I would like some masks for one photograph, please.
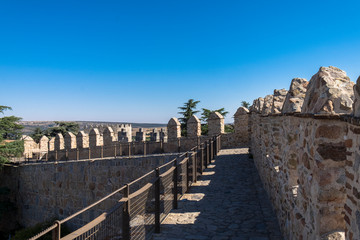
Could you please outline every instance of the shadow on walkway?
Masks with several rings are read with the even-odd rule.
[[[171,212],[161,225],[161,234],[154,234],[154,240],[197,239],[234,239],[263,240],[270,239],[274,240],[282,239],[277,220],[270,203],[262,186],[256,169],[252,159],[248,159],[248,148],[241,148],[237,149],[231,149],[221,150],[215,160],[208,168],[200,178],[197,183],[193,184],[189,193],[185,194],[179,202],[179,208]]]

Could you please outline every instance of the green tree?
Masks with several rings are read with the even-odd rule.
[[[207,135],[208,131],[208,127],[207,123],[206,123],[211,113],[216,112],[220,113],[224,118],[228,113],[224,108],[222,108],[215,110],[210,110],[202,107],[201,120],[205,123],[201,124],[201,129],[202,135]]]
[[[71,132],[75,134],[77,134],[79,131],[79,124],[75,122],[65,122],[57,121],[55,122],[56,126],[49,128],[45,131],[45,135],[49,137],[54,137],[59,133],[63,134],[64,136],[66,132]]]
[[[17,123],[21,118],[13,116],[8,116],[0,118],[0,166],[9,161],[10,158],[15,157],[19,157],[23,154],[24,148],[23,141],[19,140],[21,136],[21,130],[23,126]],[[12,108],[7,106],[0,106],[0,113],[4,114],[4,110],[12,110]]]
[[[234,125],[232,124],[225,124],[225,125],[224,129],[226,133],[230,133],[234,132]]]
[[[202,118],[200,119],[204,122],[208,122],[207,121],[211,113],[216,112],[220,113],[224,118],[228,113],[224,108],[222,108],[215,110],[211,110],[204,108],[202,108],[202,112],[201,114]]]
[[[30,135],[36,143],[40,143],[39,142],[42,136],[46,134],[46,131],[43,131],[40,127],[36,127],[31,135]]]
[[[200,111],[195,110],[197,105],[200,101],[196,101],[193,99],[189,99],[187,102],[186,101],[182,107],[178,107],[181,111],[177,113],[180,114],[184,117],[179,118],[179,120],[181,124],[181,132],[183,136],[186,136],[186,125],[191,116],[199,112]]]
[[[250,107],[250,103],[245,101],[242,101],[241,104],[242,107],[249,108]]]

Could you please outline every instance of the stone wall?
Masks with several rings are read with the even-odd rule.
[[[32,164],[24,165],[16,167],[10,166],[5,166],[0,175],[0,187],[5,187],[9,188],[11,193],[10,197],[11,201],[16,203],[17,211],[17,221],[23,226],[27,227],[53,218],[62,219],[78,211],[144,174],[163,164],[177,156],[178,154],[165,154],[145,157],[127,158],[115,158],[50,163]],[[116,199],[109,201],[93,211],[94,215],[113,206]],[[85,216],[89,218],[92,216]]]
[[[334,231],[345,231],[344,206],[346,198],[345,182],[350,180],[354,183],[345,171],[346,163],[350,165],[349,159],[352,154],[350,150],[353,141],[348,134],[351,125],[340,120],[335,116],[308,116],[300,115],[286,116],[282,115],[274,116],[263,116],[252,114],[252,121],[251,151],[262,180],[277,213],[280,225],[287,239],[318,239],[322,236]]]
[[[293,79],[290,88],[285,97],[276,97],[266,96],[263,104],[260,98],[254,101],[249,118],[251,153],[264,186],[271,200],[276,211],[281,228],[286,239],[359,239],[360,233],[360,202],[359,168],[360,164],[360,128],[359,119],[353,116],[353,107],[358,101],[357,96],[352,89],[354,85],[342,70],[332,67],[322,68],[308,82],[304,79]],[[283,106],[281,113],[271,114],[270,110],[277,107],[270,104],[272,98],[273,102],[283,99],[284,103],[277,102],[277,106]]]
[[[64,137],[60,132],[50,140],[46,137],[41,138],[41,144],[36,144],[30,136],[24,136],[26,158],[35,158],[33,160],[50,161],[77,160],[119,156],[130,155],[164,153],[169,153],[189,150],[200,142],[204,142],[210,138],[219,134],[223,135],[222,148],[228,148],[244,146],[248,146],[249,142],[249,131],[248,118],[249,112],[246,108],[240,107],[234,115],[234,133],[224,133],[224,118],[219,113],[215,112],[210,115],[208,123],[209,134],[201,136],[201,125],[200,121],[196,116],[192,116],[189,120],[187,127],[187,137],[181,136],[181,132],[180,123],[177,118],[171,118],[167,127],[167,138],[165,132],[154,129],[149,135],[150,141],[146,141],[146,133],[140,128],[135,137],[136,142],[128,141],[133,138],[128,136],[128,132],[124,132],[124,128],[121,128],[119,132],[114,131],[110,126],[103,127],[103,133],[97,128],[91,129],[87,135],[84,131],[80,131],[76,136],[72,133],[66,133]]]

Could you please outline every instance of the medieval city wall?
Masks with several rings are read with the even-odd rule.
[[[333,67],[320,69],[308,83],[305,79],[293,79],[289,91],[283,90],[275,90],[273,95],[269,95],[264,98],[256,99],[250,110],[249,118],[250,132],[250,149],[263,184],[269,196],[276,211],[282,231],[286,239],[359,239],[360,233],[360,194],[359,173],[360,159],[359,150],[360,142],[359,105],[358,100],[360,95],[356,92],[360,81],[356,85],[350,81],[345,72]]]
[[[116,130],[109,126],[100,129],[96,128],[88,129],[88,133],[81,131],[76,135],[70,132],[66,133],[64,136],[60,133],[50,140],[44,135],[38,144],[29,136],[24,136],[25,158],[29,159],[45,161],[62,161],[88,159],[135,155],[143,155],[163,153],[184,152],[189,150],[200,143],[204,143],[211,138],[219,134],[222,134],[222,148],[228,148],[244,146],[248,146],[249,142],[248,117],[248,109],[240,107],[234,116],[234,133],[225,133],[224,128],[224,118],[218,113],[214,113],[209,117],[208,126],[209,131],[207,135],[201,135],[201,124],[199,119],[195,115],[190,119],[187,125],[187,136],[181,136],[180,123],[177,118],[170,119],[167,127],[167,131],[159,131],[155,129],[149,134],[150,141],[147,141],[147,135],[141,127],[137,133],[136,131],[135,141],[132,141],[131,130],[131,126],[126,125]]]
[[[126,184],[159,166],[177,157],[179,154],[162,154],[160,155],[144,156],[117,158],[108,158],[76,161],[40,163],[21,165],[17,167],[5,166],[0,177],[0,187],[7,187],[11,193],[9,197],[12,202],[16,203],[17,221],[23,226],[27,227],[35,224],[53,219],[63,219],[100,199]],[[113,206],[121,196],[117,195],[105,202],[93,211],[91,211],[93,216],[81,216],[81,218],[76,218],[71,224],[81,226],[82,222],[88,220]]]

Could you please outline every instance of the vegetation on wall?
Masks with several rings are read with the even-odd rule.
[[[178,107],[178,108],[183,111],[177,112],[183,116],[184,117],[179,118],[179,120],[181,124],[181,134],[182,136],[186,136],[187,134],[186,130],[187,122],[190,118],[193,115],[199,112],[200,111],[195,110],[197,106],[198,103],[200,103],[200,101],[196,101],[193,99],[189,99],[188,101],[184,103],[182,107]]]
[[[183,106],[178,108],[182,110],[183,111],[177,112],[183,116],[183,117],[179,118],[179,120],[181,124],[181,134],[182,136],[186,136],[187,121],[189,120],[191,116],[201,111],[196,110],[197,104],[201,102],[199,101],[195,101],[194,99],[190,99],[186,102],[185,102]],[[201,125],[201,134],[206,136],[208,132],[208,128],[207,121],[211,113],[215,112],[219,112],[221,115],[225,117],[228,113],[224,108],[213,110],[202,108],[201,117],[201,121],[203,122]],[[233,132],[234,128],[232,124],[229,124],[225,125],[225,132]]]
[[[242,107],[249,108],[250,107],[250,103],[245,101],[242,101],[241,104]]]
[[[78,123],[74,122],[65,122],[57,121],[55,122],[56,126],[48,128],[49,129],[43,130],[40,128],[38,126],[30,136],[34,139],[35,142],[39,143],[40,140],[43,135],[44,135],[50,138],[53,137],[55,137],[58,133],[62,133],[60,134],[65,135],[65,133],[70,132],[74,133],[76,135],[79,131],[80,128]]]
[[[1,118],[0,119],[0,167],[5,163],[9,161],[10,158],[15,157],[20,157],[24,150],[23,141],[20,140],[21,134],[21,130],[23,126],[17,123],[21,118],[13,116],[6,116]],[[0,113],[4,114],[4,111],[8,110],[12,110],[12,108],[7,106],[0,106]]]

